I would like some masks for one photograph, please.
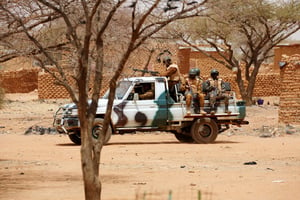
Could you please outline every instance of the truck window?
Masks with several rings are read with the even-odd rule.
[[[133,100],[133,95],[134,93],[138,94],[139,100],[154,100],[155,96],[155,94],[154,83],[137,83],[134,87],[131,93],[128,97],[127,100]]]
[[[116,89],[116,93],[115,95],[116,99],[123,99],[124,95],[125,95],[129,88],[132,84],[132,81],[120,81],[120,83],[119,81]],[[104,95],[102,98],[104,99],[108,99],[109,91],[109,89]]]

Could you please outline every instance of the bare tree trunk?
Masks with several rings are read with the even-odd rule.
[[[242,78],[242,72],[239,66],[238,65],[237,70],[238,70],[236,76],[236,82],[238,86],[242,99],[246,101],[246,106],[247,104],[247,93],[245,89],[244,82]]]
[[[93,145],[89,139],[88,137],[83,137],[84,138],[81,139],[86,141],[82,142],[81,151],[81,160],[83,176],[84,181],[85,199],[94,200],[99,200],[101,196],[101,183],[99,179],[99,174],[95,172],[95,170],[93,164],[95,160],[94,159],[94,153],[93,148],[92,150]],[[92,132],[89,130],[88,123],[84,122],[84,124],[81,124],[81,131],[82,131],[81,135],[85,135],[86,136]]]

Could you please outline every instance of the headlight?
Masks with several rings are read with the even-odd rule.
[[[72,115],[72,111],[73,110],[69,109],[67,110],[66,110],[65,114],[68,115]]]

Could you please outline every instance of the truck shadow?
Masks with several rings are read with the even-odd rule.
[[[229,144],[239,143],[241,142],[228,141],[222,140],[220,141],[215,141],[214,143],[206,144],[188,143],[182,143],[177,141],[173,141],[155,142],[141,142],[137,141],[133,142],[110,142],[104,146],[124,145],[150,145],[157,144],[155,145],[166,144],[175,144],[192,145],[206,145]],[[71,143],[62,143],[60,144],[56,144],[56,146],[81,146]]]
[[[136,141],[138,142],[110,142],[104,146],[117,145],[140,145],[155,144],[179,144],[181,143],[176,141],[172,141],[156,142],[142,142]]]
[[[206,144],[189,143],[183,143],[176,141],[172,141],[156,142],[112,142],[105,145],[105,146],[116,145],[140,145],[157,144],[176,144],[193,145],[207,145],[222,144],[239,143],[239,142],[230,141],[226,141],[222,140],[224,141],[215,141],[214,143]]]

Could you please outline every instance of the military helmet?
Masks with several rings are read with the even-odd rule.
[[[197,69],[195,68],[193,68],[189,70],[189,75],[197,75]]]
[[[211,76],[218,76],[219,74],[218,70],[214,69],[212,69],[211,72]]]
[[[200,69],[199,68],[195,68],[196,72],[196,76],[200,76]]]

